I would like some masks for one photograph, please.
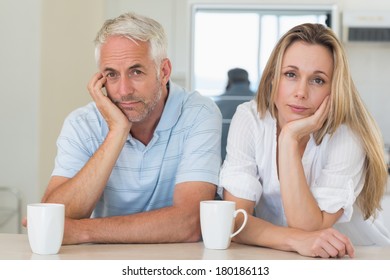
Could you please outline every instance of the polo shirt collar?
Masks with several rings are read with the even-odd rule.
[[[182,111],[184,96],[183,91],[180,87],[173,83],[169,81],[169,90],[168,97],[166,101],[162,115],[158,124],[155,131],[159,131],[171,129],[177,122]]]

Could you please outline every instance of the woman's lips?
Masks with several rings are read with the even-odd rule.
[[[308,108],[302,106],[296,105],[288,105],[291,109],[293,112],[297,113],[301,113],[305,112]]]

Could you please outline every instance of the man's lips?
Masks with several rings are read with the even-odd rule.
[[[133,100],[135,101],[124,101],[118,102],[119,106],[124,108],[128,108],[136,106],[137,104],[141,102],[142,101]]]
[[[120,102],[120,104],[125,105],[130,105],[138,103],[140,101],[126,101],[124,102]]]

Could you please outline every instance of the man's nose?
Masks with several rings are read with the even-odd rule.
[[[126,96],[133,93],[133,87],[131,82],[129,78],[125,76],[121,76],[120,81],[119,79],[118,90],[117,88],[119,96]]]

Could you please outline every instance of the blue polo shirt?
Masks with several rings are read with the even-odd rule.
[[[129,134],[128,138],[118,158],[102,195],[93,213],[93,217],[99,217],[123,215],[152,210],[172,205],[174,188],[176,184],[189,181],[203,181],[218,185],[218,178],[221,160],[220,151],[222,120],[220,111],[212,100],[195,92],[189,93],[177,85],[170,83],[170,90],[162,116],[152,138],[147,147]],[[72,112],[66,119],[57,142],[58,150],[52,175],[71,178],[77,174],[103,142],[108,132],[108,125],[92,101],[87,105]]]

